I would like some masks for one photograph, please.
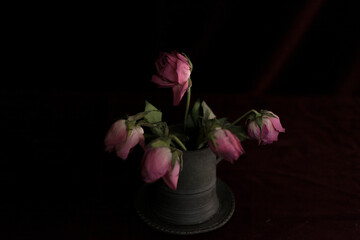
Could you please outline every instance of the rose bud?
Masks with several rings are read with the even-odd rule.
[[[173,170],[172,167],[172,155],[171,150],[167,147],[160,147],[154,148],[148,147],[145,151],[142,161],[142,167],[141,172],[144,182],[150,183],[155,181],[163,177],[164,182],[172,189],[175,190],[177,186],[178,179],[180,167],[177,160]]]
[[[217,128],[214,132],[212,138],[209,142],[210,149],[219,157],[220,157],[232,163],[240,157],[245,152],[242,147],[240,141],[233,133],[226,129]]]
[[[171,87],[173,91],[173,105],[175,106],[179,105],[180,102],[189,85],[189,79],[191,72],[191,66],[186,57],[180,54],[175,51],[171,53],[161,53],[159,57],[155,63],[157,74],[152,76],[152,82],[156,83],[160,87],[167,88]]]
[[[285,128],[282,127],[279,117],[273,113],[269,111],[263,111],[263,112],[260,117],[256,117],[260,119],[257,122],[255,118],[248,123],[248,133],[251,138],[258,140],[259,144],[260,144],[264,145],[273,143],[273,142],[278,140],[278,136],[280,132],[285,132]],[[262,131],[259,129],[261,129],[259,125],[262,121]]]
[[[118,157],[122,158],[124,160],[127,158],[130,151],[133,148],[139,143],[143,148],[145,139],[144,138],[144,131],[141,126],[136,126],[128,132],[126,124],[126,120],[122,119],[117,121],[113,123],[106,135],[104,142],[106,151],[111,152],[115,150]]]

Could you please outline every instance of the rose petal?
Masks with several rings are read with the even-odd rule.
[[[166,63],[170,65],[174,68],[176,68],[176,64],[178,60],[177,53],[176,51],[171,53],[166,53],[164,54],[166,61]]]
[[[251,121],[248,125],[248,133],[251,138],[258,140],[259,145],[261,143],[261,139],[260,128],[256,123],[255,121]]]
[[[268,118],[263,118],[263,129],[262,134],[263,132],[262,141],[262,145],[269,144],[273,143],[273,142],[278,140],[277,137],[278,137],[278,133],[274,128],[271,122]]]
[[[180,60],[177,62],[177,66],[176,70],[178,78],[178,82],[179,84],[183,84],[187,82],[189,78],[191,73],[190,71],[190,67],[188,63]]]
[[[285,128],[283,128],[280,122],[280,119],[279,118],[275,118],[271,117],[270,120],[271,121],[274,128],[279,132],[285,132]]]
[[[142,176],[145,182],[153,182],[164,176],[169,170],[170,167],[171,169],[171,163],[172,155],[170,149],[165,147],[162,147],[158,148],[148,149],[145,153],[143,158],[142,169]]]
[[[175,190],[177,189],[178,178],[179,178],[180,165],[177,160],[175,164],[175,165],[172,171],[171,170],[166,173],[163,177],[164,182],[172,189]]]
[[[171,64],[166,64],[163,69],[161,69],[158,73],[161,77],[172,83],[178,83],[178,76],[176,70],[176,66],[172,66]]]
[[[175,51],[172,53],[177,56],[178,59],[182,61],[187,63],[187,58],[183,55]]]
[[[173,89],[173,105],[175,106],[179,105],[181,100],[185,93],[188,87],[188,83],[187,81],[184,85],[180,85],[180,84],[175,86],[171,89]]]
[[[244,152],[244,151],[238,138],[232,133],[228,130],[224,129],[220,129],[214,132],[215,140],[217,145],[218,153],[222,158],[232,163],[240,157]]]
[[[116,150],[117,156],[123,159],[124,160],[127,158],[130,151],[133,148],[139,143],[139,139],[140,139],[139,133],[137,130],[133,129],[130,135],[123,144],[119,145]]]
[[[137,130],[138,142],[139,144],[144,150],[145,146],[145,142],[144,131],[142,127],[138,126],[137,125],[134,129],[136,132]]]
[[[113,123],[108,131],[104,140],[105,150],[110,152],[113,151],[116,145],[123,144],[125,141],[127,136],[126,121],[125,122],[124,118]]]
[[[160,87],[165,87],[163,88],[172,87],[176,84],[174,83],[172,83],[163,79],[157,75],[153,75],[151,81],[155,83]]]

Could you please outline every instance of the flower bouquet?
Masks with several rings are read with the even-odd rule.
[[[225,118],[218,119],[206,102],[198,100],[190,107],[192,81],[190,77],[193,67],[192,63],[186,55],[174,51],[170,53],[161,53],[155,64],[157,72],[150,80],[162,88],[173,88],[173,105],[178,106],[186,92],[187,98],[183,122],[169,125],[162,120],[162,112],[145,100],[145,110],[117,121],[112,124],[106,135],[104,142],[108,152],[116,151],[117,156],[125,160],[131,150],[138,144],[143,148],[144,152],[141,162],[141,173],[143,180],[147,183],[157,182],[152,189],[145,187],[140,191],[136,201],[136,207],[140,216],[146,222],[157,229],[171,233],[184,234],[198,233],[213,230],[223,225],[231,216],[234,210],[234,198],[230,189],[220,180],[216,176],[216,164],[223,159],[233,164],[244,152],[241,142],[248,139],[255,139],[260,144],[269,144],[277,140],[279,133],[285,131],[280,122],[280,118],[270,111],[264,110],[251,110],[240,116],[235,121],[230,122]],[[153,184],[144,184],[148,186]],[[160,179],[164,181],[156,181]]]
[[[112,124],[105,138],[106,152],[116,151],[117,156],[125,160],[132,148],[139,144],[143,147],[144,153],[141,165],[141,172],[144,181],[150,183],[162,178],[171,189],[176,190],[179,174],[183,166],[182,157],[184,151],[209,147],[216,156],[232,163],[238,159],[244,152],[241,142],[247,139],[255,139],[261,144],[269,144],[278,140],[278,134],[285,131],[280,122],[279,117],[269,110],[250,110],[231,123],[225,118],[218,119],[206,102],[198,100],[194,103],[190,112],[190,102],[192,81],[190,77],[193,67],[192,63],[186,55],[174,51],[170,53],[161,53],[155,64],[157,72],[150,80],[162,88],[173,88],[173,105],[177,106],[187,92],[187,99],[183,126],[176,125],[170,126],[162,120],[162,112],[146,101],[144,111],[117,121]],[[246,118],[245,126],[238,125],[239,121]]]

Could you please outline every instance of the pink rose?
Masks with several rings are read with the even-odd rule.
[[[143,148],[145,139],[144,138],[144,130],[139,126],[135,126],[131,131],[130,135],[128,137],[128,133],[126,125],[126,120],[121,119],[113,123],[106,135],[104,142],[106,151],[111,152],[115,150],[118,157],[122,158],[124,160],[127,158],[130,151],[133,148],[139,143]]]
[[[157,70],[157,74],[152,76],[152,82],[156,83],[160,87],[166,88],[171,87],[173,90],[173,106],[179,105],[179,104],[184,94],[188,88],[188,84],[189,84],[188,80],[190,76],[191,72],[191,68],[189,63],[185,57],[175,51],[171,53],[161,53],[155,64]]]
[[[163,177],[164,182],[172,189],[176,191],[178,179],[180,167],[178,161],[176,163],[173,169],[171,165],[172,159],[172,154],[170,149],[166,147],[160,147],[156,148],[146,148],[142,161],[142,168],[141,172],[144,181],[150,183],[155,181]]]
[[[209,140],[209,145],[211,149],[217,156],[222,158],[232,163],[240,157],[245,152],[239,140],[233,133],[226,129],[220,129],[220,128],[215,130],[213,137],[214,137],[214,141]],[[216,145],[213,144],[215,143]]]
[[[256,139],[258,140],[259,144],[265,145],[266,144],[270,144],[278,140],[278,134],[281,132],[285,132],[285,128],[282,127],[279,117],[273,113],[269,111],[264,111],[264,113],[262,116],[262,121],[263,125],[262,128],[262,132],[260,132],[260,128],[257,123],[255,119],[249,122],[248,125],[248,133],[251,138]]]

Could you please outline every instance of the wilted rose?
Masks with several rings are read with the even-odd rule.
[[[126,124],[126,120],[122,119],[117,121],[113,123],[106,135],[104,142],[106,151],[111,152],[115,150],[118,157],[122,158],[124,160],[127,158],[130,151],[133,148],[139,143],[143,148],[144,144],[144,130],[139,126],[135,126],[131,131],[129,135]]]
[[[282,127],[279,117],[273,113],[269,111],[264,111],[261,117],[262,123],[262,131],[260,131],[260,127],[258,124],[255,119],[251,120],[248,124],[248,133],[251,138],[258,140],[259,144],[265,145],[266,144],[270,144],[278,140],[278,136],[280,132],[285,132],[285,128]]]
[[[168,88],[171,87],[173,91],[173,105],[177,106],[180,102],[189,85],[189,79],[191,72],[191,67],[186,57],[179,53],[175,51],[171,53],[166,53],[162,52],[159,57],[155,63],[157,74],[152,76],[152,80],[151,81],[155,83],[160,87]]]
[[[180,167],[178,161],[177,162],[172,170],[172,155],[171,150],[167,147],[162,147],[154,148],[148,147],[145,151],[142,161],[142,167],[141,171],[142,175],[144,181],[150,183],[155,181],[163,177],[164,182],[172,189],[175,190],[177,186],[178,179]]]
[[[223,129],[219,128],[214,131],[213,136],[213,141],[211,140],[209,141],[209,145],[211,149],[217,156],[222,158],[232,163],[240,157],[245,152],[241,144],[239,139],[230,131],[226,129]]]

